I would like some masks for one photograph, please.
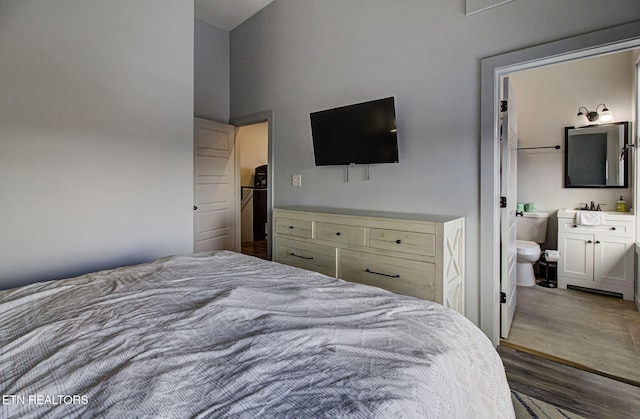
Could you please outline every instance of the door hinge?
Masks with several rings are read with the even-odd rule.
[[[501,102],[500,100],[500,112],[507,112],[508,110],[508,102],[506,100],[502,100]]]
[[[500,199],[500,208],[506,208],[507,206],[507,198],[503,196],[501,196]]]
[[[506,304],[506,293],[502,292],[500,292],[500,303],[504,304],[505,302]]]

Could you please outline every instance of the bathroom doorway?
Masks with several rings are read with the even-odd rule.
[[[635,77],[635,64],[640,52],[633,49],[512,73],[508,76],[518,95],[518,132],[519,136],[517,175],[518,201],[532,204],[552,221],[545,229],[545,240],[536,240],[543,249],[559,250],[557,233],[558,229],[556,214],[558,209],[582,207],[581,203],[595,202],[605,210],[615,211],[616,202],[622,195],[627,202],[633,202],[633,188],[566,188],[563,183],[565,154],[564,127],[575,125],[578,102],[592,109],[596,105],[589,102],[600,99],[611,109],[616,108],[615,121],[635,121],[633,106],[636,100]],[[628,343],[637,339],[640,315],[633,302],[611,295],[599,295],[586,291],[561,289],[553,290],[545,289],[533,282],[533,287],[517,286],[517,306],[511,334],[502,337],[501,345],[547,357],[554,357],[598,373],[604,373],[633,384],[640,383],[640,351]],[[539,284],[547,275],[546,264],[541,271],[537,271]],[[557,285],[556,269],[550,272],[550,285]],[[602,74],[613,75],[603,79]]]
[[[500,239],[499,209],[500,186],[499,159],[499,83],[502,77],[518,71],[537,68],[569,61],[627,50],[640,47],[640,22],[634,22],[625,25],[594,32],[488,58],[482,60],[481,65],[481,218],[481,240],[484,244],[481,249],[481,265],[480,326],[496,345],[499,343],[500,306],[499,293],[499,257]]]
[[[612,115],[615,121],[633,121],[634,85],[634,61],[639,54],[639,50],[629,50],[570,61],[511,73],[503,78],[509,80],[510,92],[515,91],[518,106],[517,125],[517,163],[510,166],[513,171],[502,168],[501,177],[503,182],[508,178],[517,185],[517,197],[508,197],[508,211],[513,214],[516,210],[515,201],[519,202],[522,223],[526,222],[528,214],[547,220],[535,240],[539,246],[530,249],[518,248],[518,259],[525,258],[524,251],[528,252],[527,260],[534,264],[540,255],[540,250],[558,250],[556,213],[559,209],[583,207],[585,203],[595,202],[605,210],[614,210],[620,196],[628,202],[634,201],[632,187],[601,188],[569,188],[564,185],[565,139],[565,128],[575,125],[579,104],[584,104],[593,109],[592,101],[606,102],[610,108],[617,110]],[[508,137],[505,122],[514,109],[515,98],[510,96],[507,111],[503,112],[502,143]],[[504,312],[512,312],[513,308],[502,311],[501,338],[509,337]],[[526,285],[536,285],[531,275],[530,280],[518,279],[519,289]],[[507,293],[507,303],[520,300]],[[517,240],[533,240],[533,238],[518,235]],[[613,160],[617,161],[620,154],[619,150]],[[505,292],[504,279],[501,291]],[[608,73],[613,77],[601,77]],[[506,247],[502,238],[503,252]],[[590,165],[588,170],[593,171],[594,167]],[[551,275],[556,275],[555,266]],[[555,285],[555,280],[546,284]],[[503,274],[505,257],[503,255]]]
[[[630,50],[640,46],[640,23],[636,23],[597,32],[486,59],[482,63],[482,150],[481,167],[482,186],[481,194],[482,222],[481,241],[487,244],[494,243],[494,246],[483,246],[481,258],[482,281],[481,286],[481,326],[497,346],[500,342],[500,302],[495,297],[499,292],[500,283],[495,279],[500,277],[499,255],[501,226],[498,220],[499,211],[498,206],[500,174],[499,167],[498,132],[498,101],[499,83],[502,78],[508,76],[512,78],[522,71],[532,71],[566,63],[576,63],[580,59],[592,58]],[[548,107],[553,112],[561,113],[556,103],[537,103],[538,107]],[[576,105],[569,112],[575,114],[580,105]],[[536,112],[539,124],[545,120]],[[634,121],[636,116],[631,114],[628,119]],[[554,228],[552,223],[548,231],[553,232]],[[520,110],[524,103],[519,99]],[[543,198],[554,195],[549,192]],[[555,181],[560,184],[562,176]],[[559,152],[556,157],[565,155]],[[582,339],[586,338],[582,336],[573,338]],[[592,107],[597,104],[587,104]],[[555,208],[549,208],[550,213]],[[636,199],[632,196],[631,202]]]

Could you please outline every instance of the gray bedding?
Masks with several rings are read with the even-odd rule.
[[[512,418],[513,410],[502,364],[490,341],[467,319],[441,305],[231,252],[168,257],[146,264],[0,291],[0,417],[13,418],[44,417],[252,417]]]

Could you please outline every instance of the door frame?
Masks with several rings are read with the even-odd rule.
[[[267,122],[268,139],[267,180],[267,246],[268,258],[272,260],[272,213],[274,205],[274,183],[273,179],[274,167],[274,143],[273,139],[274,125],[274,115],[272,110],[268,110],[230,119],[230,125],[236,126],[236,136],[237,134],[237,129],[244,126]],[[239,153],[236,151],[236,178],[238,183],[237,190],[240,191],[240,176]],[[240,222],[238,222],[236,228],[236,232],[240,238]],[[240,206],[238,206],[236,217],[240,221]]]
[[[500,341],[500,211],[499,205],[500,191],[499,96],[501,78],[515,72],[579,59],[628,50],[640,47],[640,20],[626,24],[491,57],[481,60],[481,77],[480,186],[480,294],[480,327],[496,347]]]

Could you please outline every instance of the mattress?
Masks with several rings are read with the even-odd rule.
[[[486,336],[466,318],[438,304],[227,251],[163,258],[149,263],[31,285],[0,292],[0,417],[13,418],[46,417],[223,417],[502,418],[514,418],[509,389],[499,356]]]

